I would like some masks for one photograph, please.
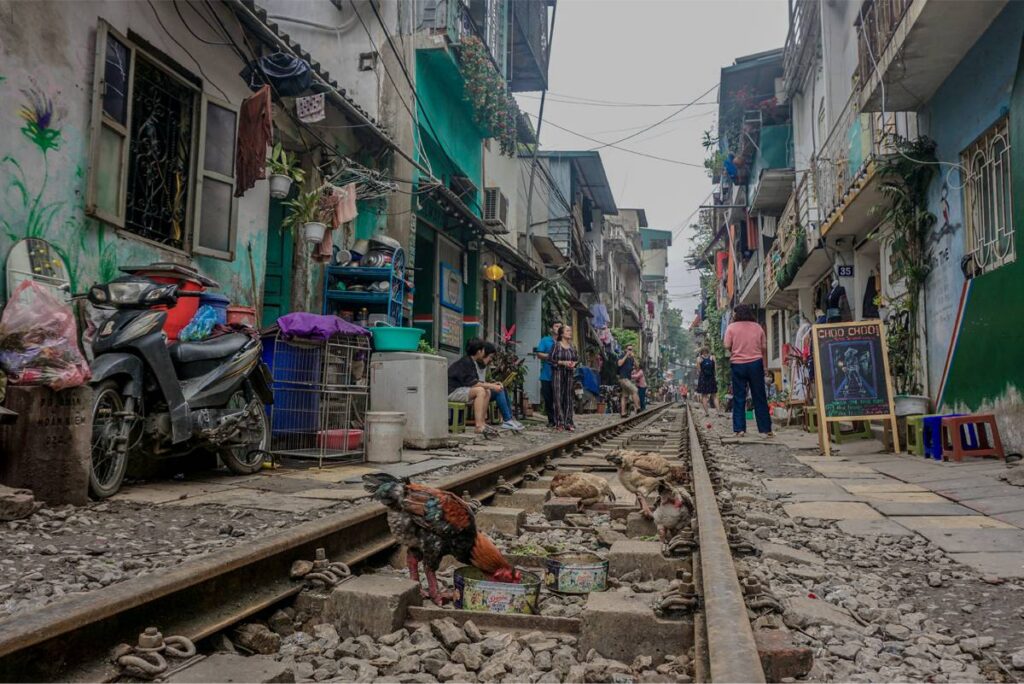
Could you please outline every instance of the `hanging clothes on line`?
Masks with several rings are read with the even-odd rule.
[[[236,147],[236,184],[235,197],[240,197],[258,181],[266,178],[266,160],[267,148],[272,140],[272,109],[270,87],[264,84],[255,94],[244,100],[240,108]]]
[[[295,104],[297,116],[302,123],[315,123],[322,121],[326,118],[325,107],[325,93],[296,98]]]

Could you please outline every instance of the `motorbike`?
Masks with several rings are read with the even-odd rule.
[[[194,342],[176,342],[168,345],[163,330],[168,308],[175,306],[179,297],[200,295],[138,276],[125,276],[91,287],[87,299],[95,307],[113,312],[96,329],[92,345],[93,430],[90,494],[100,500],[119,491],[131,458],[161,459],[213,453],[235,474],[256,473],[261,467],[271,434],[264,406],[273,402],[270,371],[261,358],[262,347],[258,337],[236,332]]]

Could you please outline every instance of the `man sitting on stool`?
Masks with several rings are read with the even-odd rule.
[[[496,402],[504,420],[501,429],[516,431],[524,430],[524,426],[513,418],[506,393],[500,383],[489,383],[484,380],[487,365],[496,351],[494,345],[475,338],[468,341],[466,347],[466,355],[450,365],[448,371],[448,401],[474,404],[475,432],[480,433],[486,432],[487,407],[492,400]]]

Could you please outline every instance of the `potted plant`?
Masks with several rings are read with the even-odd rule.
[[[883,321],[887,320],[888,308],[888,301],[880,294],[876,294],[873,299],[873,302],[878,312],[879,318]]]
[[[283,203],[290,211],[282,222],[282,228],[292,231],[297,227],[301,227],[305,240],[311,243],[318,243],[323,239],[327,226],[321,221],[320,210],[320,193],[317,189],[309,192],[300,192],[298,196]]]
[[[289,157],[281,144],[277,143],[273,147],[271,156],[267,163],[267,167],[271,174],[269,179],[270,191],[270,196],[275,199],[284,199],[289,193],[293,182],[300,183],[304,180],[304,172],[298,165],[296,157]]]

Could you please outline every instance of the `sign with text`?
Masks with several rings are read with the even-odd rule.
[[[829,423],[840,420],[855,421],[890,420],[895,435],[895,419],[883,323],[877,319],[858,322],[813,325],[814,367],[822,447],[826,454],[830,453],[829,435],[831,429]]]

